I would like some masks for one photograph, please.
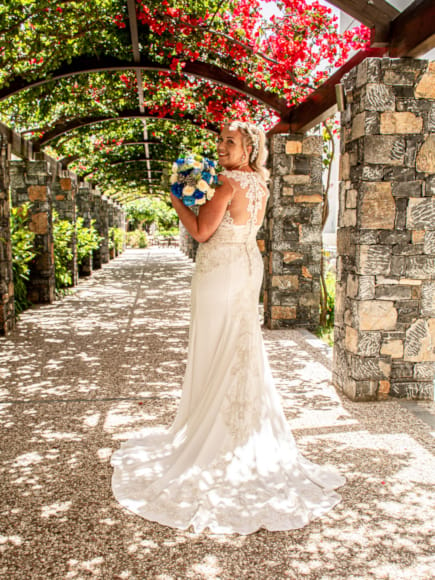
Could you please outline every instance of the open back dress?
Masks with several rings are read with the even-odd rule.
[[[344,478],[331,467],[314,464],[300,454],[284,416],[280,400],[275,388],[263,343],[258,312],[258,305],[263,273],[263,262],[255,240],[266,202],[267,187],[257,172],[223,171],[233,187],[234,195],[218,228],[208,241],[199,245],[192,283],[191,312],[188,358],[180,405],[174,423],[167,429],[148,428],[135,435],[112,455],[114,495],[122,505],[142,517],[175,528],[226,534],[231,533],[248,534],[262,528],[273,531],[299,528],[325,513],[340,501],[340,496],[332,490],[344,484]]]

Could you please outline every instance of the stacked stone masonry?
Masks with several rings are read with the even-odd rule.
[[[85,182],[79,185],[76,196],[76,207],[77,217],[83,218],[83,227],[90,228],[92,216],[91,211],[91,201],[92,191],[90,187],[90,184]],[[84,257],[79,266],[79,275],[84,277],[92,275],[93,265],[92,255],[90,255]]]
[[[29,229],[35,233],[34,246],[36,255],[30,264],[30,273],[27,287],[29,300],[33,303],[52,303],[55,298],[55,289],[53,231],[53,209],[57,212],[59,219],[66,220],[75,225],[77,216],[83,217],[85,226],[89,227],[94,219],[100,234],[103,238],[98,254],[99,264],[108,262],[109,258],[108,230],[110,221],[113,227],[125,228],[125,215],[121,206],[103,197],[88,183],[82,183],[78,187],[77,176],[61,168],[56,161],[43,153],[37,153],[34,159],[26,158],[32,156],[31,147],[5,126],[0,124],[0,322],[0,334],[7,335],[16,325],[14,301],[14,292],[10,222],[10,205],[18,207],[25,203],[29,203]],[[73,258],[71,265],[73,285],[78,283],[76,240],[74,236],[73,243]],[[24,159],[11,159],[11,138],[15,144],[19,143]],[[89,256],[79,275],[89,275],[92,271],[92,257]]]
[[[278,328],[288,326],[301,326],[312,329],[318,327],[319,317],[320,287],[320,269],[322,228],[321,224],[323,197],[322,174],[322,137],[301,135],[274,135],[271,140],[271,170],[270,193],[264,239],[259,241],[259,245],[265,256],[264,304],[265,322],[269,328]]]
[[[368,59],[350,72],[345,81],[347,106],[342,116],[341,154],[341,174],[337,244],[337,283],[335,325],[334,381],[351,399],[364,400],[384,398],[389,395],[418,399],[433,399],[435,347],[435,63],[411,59]]]
[[[53,303],[55,296],[55,286],[52,217],[52,176],[48,162],[40,158],[40,160],[10,161],[9,166],[11,200],[14,207],[18,207],[24,203],[31,202],[29,208],[29,229],[35,233],[34,247],[37,254],[35,258],[30,264],[30,273],[28,287],[29,300],[33,303]]]
[[[57,212],[59,219],[68,221],[75,226],[76,220],[76,202],[75,200],[77,188],[77,183],[69,172],[61,170],[59,174],[54,181],[52,186],[53,200],[54,207]],[[71,241],[70,247],[73,257],[69,265],[73,287],[78,283],[77,248],[76,243],[75,228]]]
[[[97,269],[101,268],[103,264],[108,263],[110,258],[109,251],[109,241],[108,243],[109,234],[108,200],[97,191],[94,191],[91,200],[91,209],[92,215],[95,220],[95,226],[102,239],[100,247],[93,252],[93,268]]]
[[[9,190],[9,176],[8,172],[9,150],[7,141],[0,132],[0,294],[1,298],[0,305],[0,333],[6,334],[15,327],[14,289],[12,265],[12,255],[10,221]]]

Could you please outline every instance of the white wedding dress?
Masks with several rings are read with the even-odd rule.
[[[112,457],[114,495],[122,505],[142,517],[172,527],[200,532],[249,534],[261,528],[273,531],[299,528],[325,513],[340,501],[340,496],[332,490],[344,484],[345,479],[332,468],[313,464],[300,454],[286,421],[273,382],[263,343],[258,313],[258,302],[263,272],[263,262],[256,243],[257,217],[263,215],[267,189],[257,172],[225,171],[240,199],[246,199],[246,222],[240,226],[231,216],[231,204],[213,237],[199,246],[192,284],[192,300],[188,360],[180,405],[174,424],[167,430],[151,428],[132,436]]]

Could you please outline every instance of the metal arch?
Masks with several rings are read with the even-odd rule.
[[[180,122],[187,121],[200,128],[204,128],[209,131],[218,134],[218,126],[207,122],[206,127],[192,115],[186,114],[180,118],[167,115],[161,116],[148,110],[143,113],[137,110],[127,110],[125,111],[120,111],[118,116],[107,115],[83,117],[79,117],[67,123],[60,123],[55,126],[44,134],[40,139],[33,141],[35,151],[61,135],[78,128],[107,121],[138,118],[148,118],[158,120],[168,120],[176,122]]]
[[[139,62],[121,60],[109,55],[102,55],[98,57],[74,57],[69,64],[64,64],[52,71],[46,73],[52,76],[31,80],[21,76],[10,80],[7,87],[0,89],[0,101],[26,89],[42,85],[55,80],[83,73],[129,70],[142,70],[172,73],[174,72],[169,65],[153,62],[141,56]],[[251,87],[230,72],[215,65],[199,61],[186,61],[182,73],[211,81],[234,90],[263,103],[280,114],[285,112],[287,108],[286,101],[272,93]]]

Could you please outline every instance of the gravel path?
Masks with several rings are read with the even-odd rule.
[[[434,534],[435,432],[425,417],[434,418],[434,403],[405,405],[396,400],[374,403],[352,403],[338,395],[330,384],[331,350],[305,330],[264,331],[266,345],[290,424],[303,452],[313,461],[334,463],[347,478],[347,485],[341,489],[343,500],[331,513],[301,530],[271,533],[262,530],[248,537],[195,534],[173,530],[125,512],[112,497],[110,455],[130,433],[144,425],[171,424],[177,405],[186,355],[189,315],[189,286],[193,263],[174,249],[129,250],[80,285],[73,294],[54,304],[35,308],[22,315],[17,330],[8,338],[0,339],[0,423],[1,427],[0,488],[0,577],[7,579],[191,579],[399,579],[428,580],[435,577]]]

